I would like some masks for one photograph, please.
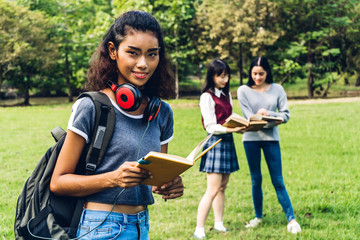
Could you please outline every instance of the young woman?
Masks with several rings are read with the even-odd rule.
[[[223,140],[202,157],[200,167],[200,171],[207,173],[207,189],[199,204],[197,216],[197,225],[193,236],[197,239],[205,239],[205,232],[204,228],[206,219],[212,204],[215,218],[214,229],[218,231],[228,231],[223,224],[223,218],[225,198],[225,190],[231,173],[239,169],[236,152],[233,139],[232,132],[239,132],[244,128],[227,128],[220,125],[225,122],[226,118],[230,116],[232,112],[232,99],[229,91],[230,73],[230,69],[226,62],[220,59],[214,59],[208,67],[205,84],[200,99],[200,106],[204,128],[210,134],[214,134],[204,146],[205,149],[221,138]]]
[[[291,202],[283,181],[281,157],[279,141],[280,141],[279,131],[277,125],[269,126],[255,132],[245,132],[242,139],[250,171],[252,183],[252,193],[255,212],[255,218],[250,221],[245,228],[252,228],[257,226],[262,222],[263,214],[263,197],[261,183],[262,185],[261,162],[261,150],[263,151],[265,158],[278,199],[284,211],[288,221],[287,227],[288,231],[295,234],[301,231],[301,229],[295,218]],[[244,117],[248,118],[255,113],[267,116],[279,117],[283,118],[284,124],[290,119],[290,113],[287,104],[287,97],[285,92],[281,85],[273,83],[271,71],[269,64],[266,58],[262,57],[257,57],[252,61],[249,71],[249,79],[248,84],[238,87],[237,95]]]
[[[93,131],[95,111],[94,105],[89,98],[81,98],[74,104],[68,126],[68,132],[51,180],[51,189],[55,194],[75,196],[85,196],[87,201],[80,221],[77,236],[80,236],[95,228],[102,220],[107,219],[102,225],[81,239],[148,239],[149,223],[147,206],[154,203],[152,192],[161,194],[164,199],[172,199],[182,196],[183,192],[182,180],[179,176],[172,181],[159,187],[153,187],[141,184],[144,178],[151,177],[151,173],[136,166],[138,158],[144,156],[150,151],[167,152],[167,144],[173,137],[173,117],[171,108],[168,104],[160,100],[161,104],[157,104],[158,112],[154,119],[143,119],[154,96],[167,98],[174,93],[173,86],[174,80],[168,70],[164,44],[161,29],[155,18],[146,12],[138,11],[130,11],[119,16],[107,32],[98,48],[94,54],[88,73],[88,89],[94,91],[101,91],[109,97],[115,109],[116,121],[113,135],[102,162],[93,175],[81,175],[73,174],[81,154]],[[125,89],[125,96],[130,91],[134,91],[138,97],[133,101],[139,105],[130,110],[117,97],[117,89]],[[115,204],[116,198],[123,189],[122,193]],[[115,207],[107,217],[113,206]]]

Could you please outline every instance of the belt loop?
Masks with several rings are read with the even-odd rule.
[[[149,213],[147,207],[144,212],[145,216],[145,225],[146,227],[149,223]]]
[[[141,221],[141,217],[143,212],[139,212],[136,214],[137,218],[137,222],[139,223]]]
[[[81,216],[79,222],[80,223],[82,224],[85,217],[85,216],[87,209],[85,208],[83,208]]]
[[[138,222],[146,221],[144,222],[146,222],[147,213],[147,209],[146,209],[138,213],[137,214],[137,218]],[[144,220],[142,219],[145,218]]]
[[[128,215],[123,213],[123,220],[124,224],[128,224]]]
[[[124,232],[126,230],[128,222],[128,215],[126,214],[122,214],[123,216],[123,226]]]

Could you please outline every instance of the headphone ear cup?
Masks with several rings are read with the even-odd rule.
[[[129,83],[127,83],[120,85],[116,90],[115,95],[116,101],[120,108],[126,111],[135,111],[141,105],[142,99],[142,95],[140,91],[133,85]]]
[[[152,96],[145,110],[143,115],[143,119],[146,121],[153,121],[157,116],[159,112],[161,105],[161,101],[159,97],[156,96]]]

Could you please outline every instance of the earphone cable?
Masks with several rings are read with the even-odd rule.
[[[147,126],[139,142],[137,154],[137,158],[135,159],[139,160],[140,148],[141,144],[146,133],[148,129],[150,124],[150,120],[147,121]]]
[[[84,234],[78,237],[70,239],[71,240],[76,240],[81,238],[90,233],[96,229],[104,223],[108,217],[112,212],[116,205],[117,201],[120,196],[125,190],[125,188],[121,190],[116,197],[113,205],[111,209],[107,215],[102,221],[102,222],[92,229]],[[29,220],[27,224],[27,228],[30,235],[35,238],[47,240],[55,240],[57,239],[38,236],[32,233],[30,229],[30,222],[35,218],[33,218]],[[148,129],[150,124],[150,120],[148,120],[146,129],[145,130],[140,140],[138,145],[137,156],[137,160],[139,159],[140,149],[141,143]]]

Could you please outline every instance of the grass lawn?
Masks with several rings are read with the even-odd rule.
[[[284,179],[295,211],[295,215],[303,230],[301,234],[294,236],[286,231],[286,218],[276,197],[265,162],[262,165],[263,174],[264,220],[262,227],[251,230],[245,229],[245,223],[253,217],[254,213],[252,204],[250,176],[241,141],[241,135],[237,134],[235,138],[240,170],[231,175],[226,194],[226,206],[224,220],[225,226],[231,230],[226,233],[214,232],[212,228],[214,219],[211,211],[205,227],[208,239],[352,239],[357,239],[360,235],[360,202],[359,198],[360,186],[359,159],[360,153],[359,142],[360,116],[358,112],[360,101],[355,102],[319,104],[290,104],[291,120],[280,127]],[[71,104],[45,106],[0,108],[0,195],[0,239],[14,239],[13,224],[17,198],[27,178],[42,155],[53,142],[49,131],[58,125],[66,128],[71,109]],[[195,228],[197,207],[206,187],[206,175],[198,171],[200,161],[194,166],[182,175],[186,187],[184,196],[178,199],[165,202],[155,195],[156,203],[150,207],[150,239],[190,239]],[[169,145],[169,153],[186,156],[206,134],[202,128],[198,100],[171,100],[175,121],[175,137]],[[234,100],[234,111],[241,114],[239,104]]]

